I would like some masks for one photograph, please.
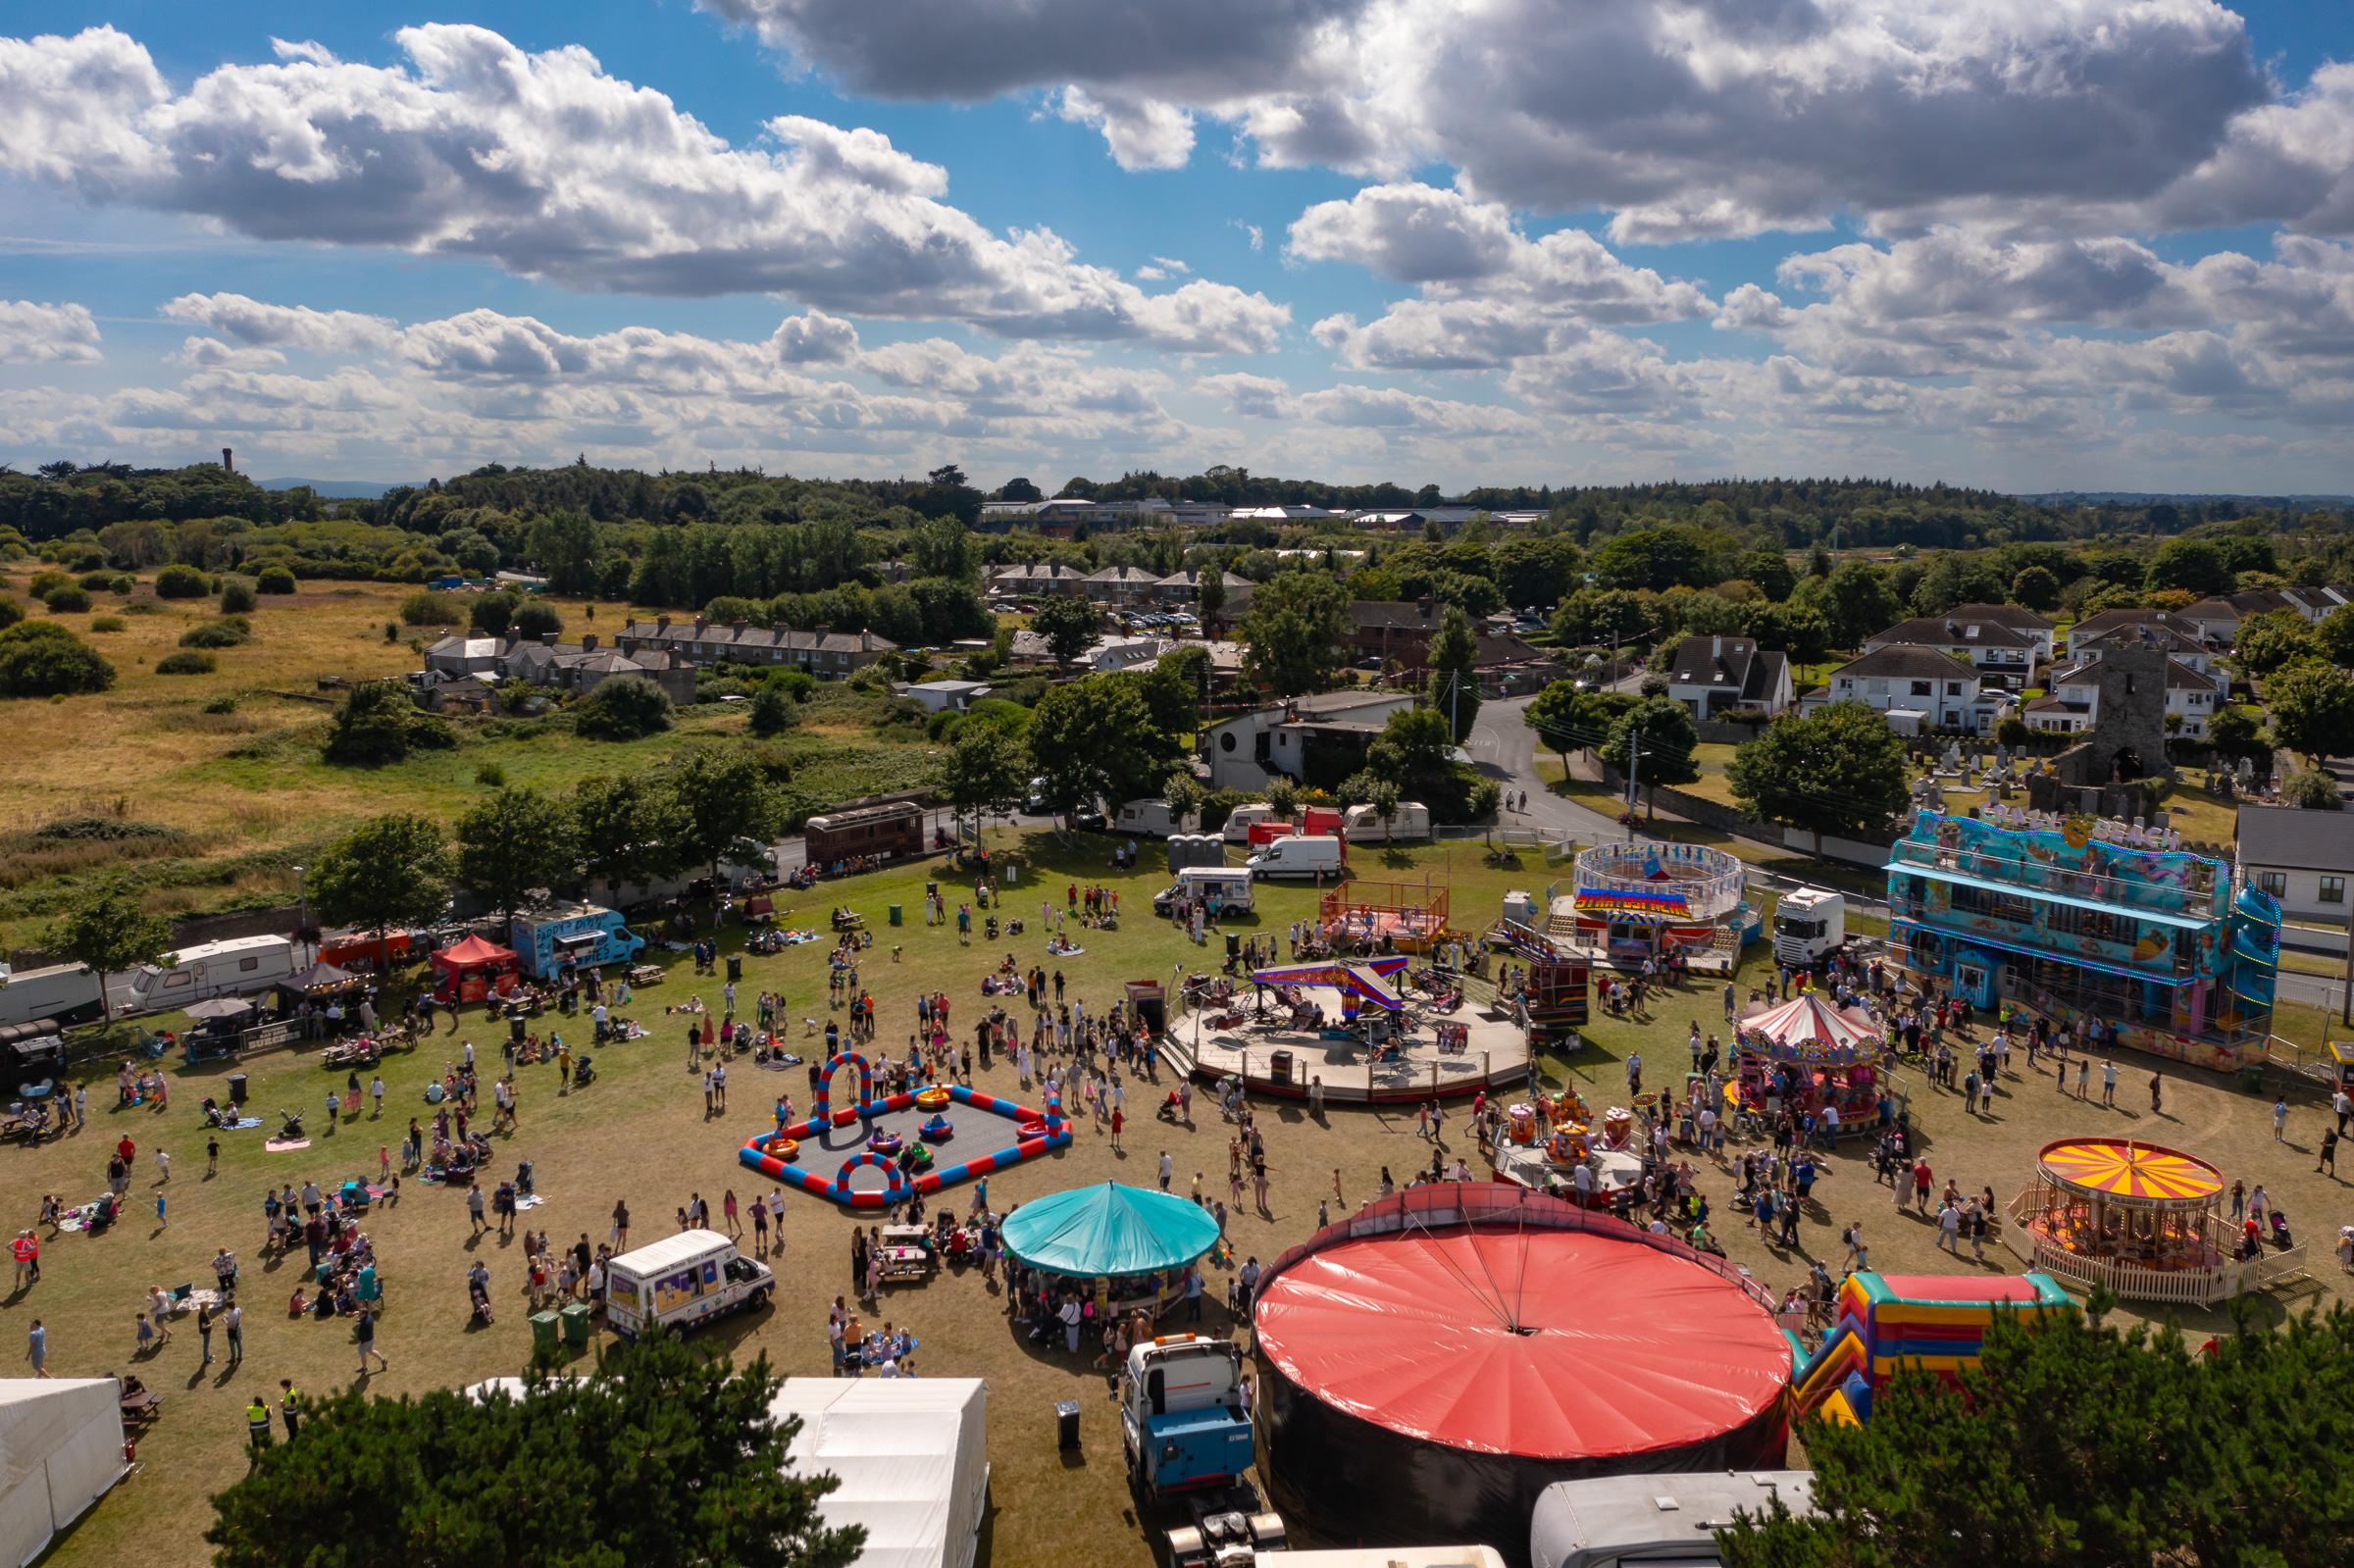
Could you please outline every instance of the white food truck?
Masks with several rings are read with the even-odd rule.
[[[729,1312],[752,1309],[765,1301],[775,1287],[773,1272],[761,1262],[741,1255],[734,1241],[721,1232],[690,1230],[614,1258],[607,1267],[605,1301],[608,1326],[618,1335],[629,1340],[655,1328],[691,1329]]]

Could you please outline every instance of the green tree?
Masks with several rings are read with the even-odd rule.
[[[2290,775],[2282,788],[2282,797],[2286,803],[2305,809],[2340,811],[2345,803],[2338,784],[2330,774],[2314,769],[2300,769]]]
[[[1201,568],[1198,584],[1197,611],[1204,635],[1214,636],[1227,601],[1228,593],[1224,569],[1213,562]]]
[[[1366,772],[1424,798],[1447,792],[1439,786],[1455,773],[1454,741],[1443,714],[1432,708],[1418,707],[1392,713],[1379,735],[1366,748]]]
[[[439,825],[416,814],[389,814],[373,819],[328,846],[308,872],[305,893],[321,925],[349,927],[376,933],[381,941],[391,928],[428,923],[438,919],[447,905],[452,867]]]
[[[469,627],[477,636],[499,637],[507,632],[517,607],[517,599],[514,594],[502,591],[482,593],[473,596],[469,608]]]
[[[505,787],[461,815],[454,828],[458,845],[456,876],[458,885],[498,910],[511,927],[517,911],[529,903],[535,890],[554,890],[572,874],[578,859],[577,826],[565,802],[530,787]]]
[[[2332,667],[2318,662],[2289,666],[2264,682],[2263,697],[2277,743],[2317,763],[2332,757],[2354,755],[2354,678]]]
[[[626,887],[645,885],[678,869],[680,823],[677,795],[642,775],[594,777],[579,781],[572,793],[572,810],[586,875],[608,889],[609,900],[618,904]]]
[[[784,803],[761,757],[741,746],[699,746],[685,753],[671,776],[670,784],[677,810],[677,844],[683,863],[705,865],[715,878],[721,861],[742,838],[765,844],[776,837],[784,823]]]
[[[445,749],[455,744],[455,736],[443,721],[418,711],[401,683],[384,681],[363,683],[352,687],[336,708],[322,753],[327,761],[340,766],[379,767],[403,760],[416,749]]]
[[[790,1451],[799,1422],[770,1413],[782,1382],[763,1357],[742,1366],[698,1352],[666,1334],[608,1348],[587,1377],[558,1376],[543,1366],[527,1372],[523,1395],[439,1389],[396,1399],[345,1390],[309,1404],[301,1441],[262,1450],[248,1474],[214,1497],[215,1520],[206,1533],[221,1568],[280,1568],[291,1540],[311,1543],[305,1560],[346,1568],[848,1568],[866,1542],[863,1527],[828,1528],[818,1510],[836,1478],[794,1470]]]
[[[1663,695],[1647,698],[1616,721],[1600,752],[1603,759],[1650,796],[1660,785],[1674,786],[1695,781],[1700,776],[1695,756],[1699,738],[1692,716],[1682,703]]]
[[[1033,769],[1045,782],[1043,795],[1053,810],[1067,818],[1100,799],[1115,803],[1155,793],[1179,748],[1155,724],[1138,684],[1115,677],[1092,677],[1049,689],[1034,709],[1028,736]]]
[[[52,953],[68,961],[85,965],[96,977],[101,998],[107,997],[109,978],[143,964],[160,963],[173,938],[169,921],[147,912],[132,893],[118,885],[106,885],[79,897],[43,933],[42,943]],[[101,1018],[112,1017],[111,1004],[102,1004]]]
[[[1045,638],[1050,653],[1058,665],[1068,667],[1096,638],[1100,630],[1100,617],[1095,607],[1082,597],[1055,593],[1045,599],[1030,620],[1031,629]]]
[[[1384,841],[1388,840],[1394,820],[1403,801],[1403,795],[1398,783],[1388,779],[1375,779],[1366,789],[1364,803],[1370,806],[1383,826]]]
[[[2233,705],[2219,708],[2207,726],[2207,738],[2210,746],[2227,761],[2243,756],[2256,760],[2266,757],[2272,748],[2258,713],[2244,706]]]
[[[956,733],[943,767],[942,789],[946,800],[960,814],[973,816],[976,835],[987,816],[1009,816],[1019,810],[1027,794],[1030,759],[1018,728],[969,715]]]
[[[1882,715],[1858,702],[1829,704],[1811,716],[1784,715],[1736,751],[1726,774],[1736,798],[1751,815],[1814,834],[1818,854],[1822,834],[1860,835],[1879,830],[1907,804],[1909,788],[1904,745]]]
[[[2315,646],[2320,656],[2339,668],[2354,666],[2354,605],[2346,605],[2330,612],[2315,629]]]
[[[1570,595],[1557,610],[1550,626],[1556,641],[1567,647],[1598,646],[1625,641],[1646,642],[1654,633],[1654,616],[1647,599],[1629,590],[1584,588]]]
[[[1343,664],[1351,627],[1350,601],[1338,582],[1320,571],[1290,571],[1257,587],[1238,629],[1245,646],[1244,671],[1246,678],[1283,697],[1308,693],[1331,686]]]
[[[2097,1297],[2090,1318],[2056,1313],[2029,1325],[2002,1316],[1987,1331],[1979,1359],[1952,1384],[1908,1368],[1875,1391],[1870,1422],[1858,1427],[1814,1421],[1804,1431],[1817,1513],[1801,1520],[1778,1508],[1717,1537],[1727,1568],[1984,1568],[1988,1565],[2211,1565],[2215,1568],[2333,1568],[2354,1559],[2354,1475],[2344,1463],[2344,1443],[2354,1437],[2354,1402],[2344,1369],[2354,1350],[2354,1314],[2341,1304],[2272,1327],[2240,1312],[2238,1326],[2196,1354],[2175,1329],[2112,1328]]]
[[[1189,769],[1171,772],[1164,782],[1161,798],[1179,832],[1201,809],[1207,792]]]
[[[2240,623],[2234,639],[2233,658],[2242,673],[2251,677],[2265,677],[2290,664],[2315,659],[2319,654],[2319,641],[2314,627],[2293,611],[2279,610],[2248,617]]]
[[[1569,752],[1573,749],[1586,749],[1586,742],[1580,737],[1574,716],[1576,703],[1582,694],[1573,681],[1561,680],[1549,683],[1523,709],[1521,722],[1537,735],[1540,744],[1557,752],[1565,776],[1569,768]]]
[[[613,741],[631,741],[670,729],[672,721],[672,704],[668,694],[645,677],[622,675],[606,678],[573,709],[576,732],[586,738]]]
[[[1300,804],[1301,794],[1298,783],[1285,774],[1271,777],[1263,797],[1278,819],[1289,821],[1296,817]]]
[[[513,612],[510,629],[518,637],[534,640],[560,634],[563,629],[563,621],[555,606],[539,598],[534,597],[521,600]]]
[[[2196,595],[2226,593],[2236,588],[2234,572],[2216,543],[2203,539],[2175,538],[2162,545],[2150,560],[2143,585],[2153,591],[2175,587]]]
[[[403,624],[415,627],[452,627],[464,618],[464,605],[455,594],[419,590],[404,597],[399,608]]]
[[[527,537],[530,556],[547,578],[550,590],[561,594],[587,596],[597,589],[596,526],[587,514],[576,509],[563,509],[546,514],[534,521]]]
[[[1767,602],[1749,606],[1744,632],[1755,639],[1761,647],[1783,652],[1793,663],[1814,664],[1823,659],[1831,646],[1832,629],[1828,621],[1816,610],[1791,602]]]
[[[1886,572],[1870,563],[1851,560],[1839,564],[1824,581],[1827,617],[1840,646],[1852,647],[1897,622],[1903,612]]]
[[[1459,744],[1472,731],[1482,700],[1477,679],[1478,643],[1471,623],[1461,608],[1451,606],[1443,613],[1441,625],[1430,645],[1428,694],[1431,703],[1449,718],[1454,738]]]
[[[270,595],[290,595],[297,591],[297,581],[293,572],[282,564],[274,563],[260,568],[255,577],[256,593]]]
[[[245,582],[232,580],[224,582],[220,596],[219,609],[224,616],[246,614],[256,609],[256,596],[253,587]]]
[[[2032,565],[2021,569],[2013,579],[2010,593],[2012,600],[2025,608],[2040,612],[2052,610],[2059,605],[2062,585],[2054,573],[2041,565]]]
[[[773,680],[761,683],[752,694],[749,706],[749,731],[755,736],[770,737],[796,727],[799,721],[797,706],[785,687]]]
[[[55,622],[37,619],[19,621],[0,630],[0,697],[26,697],[87,693],[108,690],[116,681],[114,667],[70,630]]]

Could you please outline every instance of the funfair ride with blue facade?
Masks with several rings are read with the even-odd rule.
[[[2051,827],[2006,827],[1975,819],[1922,813],[1892,848],[1887,866],[1891,947],[1909,970],[1985,1011],[2009,1005],[2096,1032],[2096,1043],[2120,1045],[2221,1071],[2263,1059],[2269,1032],[2277,971],[2280,911],[2271,895],[2236,881],[2229,863],[2193,853],[2134,843],[2117,826],[2074,817]]]

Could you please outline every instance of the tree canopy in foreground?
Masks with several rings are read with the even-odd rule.
[[[1727,1568],[2335,1568],[2354,1559],[2354,1311],[2342,1306],[2268,1331],[2244,1309],[2240,1328],[2204,1352],[2172,1331],[2122,1333],[2100,1321],[2098,1300],[2091,1318],[2049,1319],[2032,1330],[1999,1320],[1958,1390],[1920,1375],[1901,1375],[1875,1393],[1868,1426],[1812,1425],[1804,1431],[1819,1517],[1758,1521],[1720,1536]]]
[[[776,1422],[768,1408],[781,1383],[762,1358],[742,1369],[711,1360],[668,1336],[607,1350],[593,1375],[576,1379],[530,1373],[526,1397],[436,1390],[416,1397],[371,1398],[350,1390],[310,1405],[299,1440],[264,1450],[252,1471],[214,1498],[216,1519],[206,1536],[222,1568],[845,1568],[864,1545],[862,1529],[826,1529],[816,1510],[835,1478],[792,1473],[787,1452],[798,1421]]]

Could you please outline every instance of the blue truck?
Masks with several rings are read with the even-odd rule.
[[[509,937],[524,973],[537,979],[553,978],[568,964],[581,968],[636,962],[646,941],[629,930],[622,915],[611,909],[586,904],[562,904],[516,916]]]

